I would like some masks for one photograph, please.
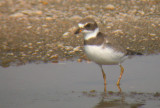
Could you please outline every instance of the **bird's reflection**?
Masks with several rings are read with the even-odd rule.
[[[137,108],[143,105],[142,103],[133,103],[131,104],[132,103],[127,103],[125,100],[125,94],[123,93],[121,88],[120,85],[117,85],[117,87],[119,91],[117,92],[107,91],[107,86],[105,83],[104,87],[104,91],[101,96],[102,99],[100,101],[94,108]]]
[[[138,95],[138,98],[133,98],[133,96],[136,96],[136,93],[132,92],[134,93],[128,93],[130,94],[123,92],[122,91],[122,90],[120,86],[116,86],[118,87],[118,91],[117,92],[111,91],[107,91],[107,85],[105,85],[104,88],[104,92],[98,92],[94,90],[92,90],[89,92],[83,92],[83,96],[84,95],[88,97],[96,97],[98,96],[99,98],[97,104],[92,108],[138,108],[144,105],[145,101],[138,101],[136,100],[140,97]]]
[[[93,108],[137,108],[143,105],[144,104],[138,103],[133,103],[131,104],[121,100],[122,99],[109,100],[111,101],[106,101],[103,99]]]
[[[107,84],[104,84],[104,93],[107,93]],[[120,86],[121,85],[117,85],[117,87],[119,91],[119,93],[122,93],[122,90]]]
[[[143,105],[145,104],[139,103],[129,103],[125,101],[125,94],[124,94],[121,92],[106,92],[108,93],[104,92],[105,93],[101,95],[102,97],[100,98],[102,98],[99,103],[95,106],[92,108],[137,108]]]

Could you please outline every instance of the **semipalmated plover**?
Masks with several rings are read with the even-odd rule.
[[[120,64],[130,55],[143,55],[140,53],[136,52],[126,49],[121,46],[120,45],[114,38],[103,33],[99,31],[99,28],[96,22],[91,18],[83,18],[78,24],[78,28],[75,32],[75,34],[77,34],[81,32],[84,33],[84,50],[88,58],[96,63],[100,66],[102,73],[104,81],[104,85],[106,85],[106,76],[102,67],[102,65],[119,65],[121,69],[121,72],[117,82],[118,87],[120,85],[120,81],[124,70],[123,66]]]

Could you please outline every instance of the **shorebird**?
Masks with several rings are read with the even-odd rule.
[[[75,34],[77,34],[81,32],[84,33],[84,50],[88,58],[92,61],[99,65],[101,69],[104,81],[105,89],[106,92],[106,75],[103,69],[102,65],[119,65],[121,70],[120,75],[117,82],[117,86],[119,87],[120,83],[120,81],[122,77],[124,70],[123,66],[121,64],[124,60],[128,58],[128,56],[133,55],[142,55],[141,53],[133,51],[126,49],[121,46],[120,45],[114,38],[103,33],[99,31],[99,28],[97,24],[94,19],[90,18],[84,18],[78,23],[78,27],[76,31],[75,30]]]

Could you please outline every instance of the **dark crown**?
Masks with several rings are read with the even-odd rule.
[[[83,19],[78,23],[83,24],[84,24],[84,28],[87,30],[96,30],[94,29],[98,28],[98,26],[96,22],[91,18],[86,18],[84,19]]]

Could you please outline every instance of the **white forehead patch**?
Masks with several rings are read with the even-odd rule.
[[[84,28],[85,24],[80,23],[77,25],[81,28]]]

